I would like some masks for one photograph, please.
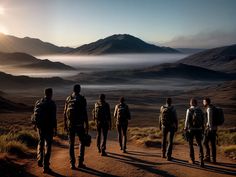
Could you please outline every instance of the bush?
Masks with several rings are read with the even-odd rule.
[[[227,146],[224,146],[220,148],[224,150],[222,151],[226,154],[225,155],[230,157],[236,159],[236,145],[231,145]]]

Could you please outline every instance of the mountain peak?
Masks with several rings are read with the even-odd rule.
[[[180,52],[176,50],[168,47],[162,47],[151,44],[148,43],[136,37],[129,34],[115,34],[113,35],[96,41],[89,44],[83,45],[75,49],[68,53],[74,54],[91,55],[113,54],[118,54],[137,53],[178,53]]]

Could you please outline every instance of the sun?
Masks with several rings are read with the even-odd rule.
[[[0,7],[0,15],[4,15],[5,11],[3,7],[1,5]]]

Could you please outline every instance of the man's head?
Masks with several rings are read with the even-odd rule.
[[[203,99],[203,104],[205,107],[210,105],[211,103],[211,102],[210,98],[206,97]]]
[[[99,98],[101,102],[102,101],[105,101],[105,94],[100,94]]]
[[[170,106],[172,103],[172,99],[171,98],[167,98],[166,100],[166,104]]]
[[[53,89],[51,88],[47,88],[44,90],[45,96],[45,97],[51,99],[53,94]]]
[[[197,106],[197,100],[195,98],[191,98],[190,101],[190,106]]]
[[[124,103],[125,101],[124,97],[122,97],[124,96],[120,97],[119,101],[121,102],[119,103]]]
[[[74,93],[79,94],[81,90],[81,86],[79,84],[75,84],[73,88]]]

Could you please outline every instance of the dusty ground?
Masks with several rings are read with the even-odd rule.
[[[51,162],[51,167],[53,171],[51,174],[43,174],[42,169],[37,166],[36,160],[27,160],[25,163],[27,176],[43,176],[47,177],[52,176],[101,176],[138,176],[142,177],[161,176],[178,176],[183,177],[187,176],[191,177],[208,176],[220,177],[235,176],[236,174],[236,168],[235,161],[229,160],[229,159],[218,154],[218,163],[215,165],[208,163],[204,168],[200,168],[198,164],[194,165],[188,164],[188,147],[185,145],[175,145],[173,153],[174,160],[171,162],[161,158],[161,152],[160,148],[148,148],[140,147],[130,143],[128,145],[128,153],[122,153],[119,149],[118,143],[115,140],[115,132],[112,136],[110,135],[107,147],[108,157],[101,157],[96,148],[95,140],[93,140],[91,147],[87,148],[85,158],[86,169],[81,169],[71,170],[69,166],[68,145],[68,141],[62,141],[60,146],[53,147]],[[196,156],[196,160],[198,160],[198,152],[197,148],[195,152]],[[76,151],[78,155],[78,145]]]

